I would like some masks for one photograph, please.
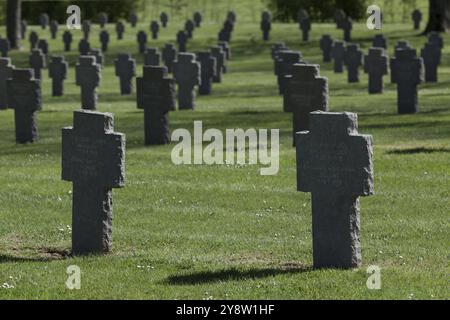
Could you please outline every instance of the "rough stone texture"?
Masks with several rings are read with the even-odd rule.
[[[143,31],[142,30],[138,32],[137,37],[137,41],[139,45],[139,53],[143,54],[144,53],[146,49],[147,40],[147,34]]]
[[[67,78],[68,67],[68,63],[65,61],[63,56],[52,56],[50,62],[48,66],[49,76],[52,80],[52,96],[63,96],[64,88],[64,82]]]
[[[100,12],[98,15],[98,23],[99,23],[101,28],[104,28],[105,26],[108,22],[108,17],[107,13],[103,12]]]
[[[398,95],[397,102],[399,114],[418,113],[418,98],[417,85],[423,82],[423,59],[416,57],[416,49],[405,48],[407,49],[400,49],[396,50],[396,56],[391,59],[391,73],[392,81],[397,84],[397,91]]]
[[[348,44],[344,54],[344,62],[348,72],[348,82],[350,83],[359,82],[359,68],[364,65],[364,55],[358,44]]]
[[[186,45],[188,40],[188,36],[187,36],[186,32],[181,30],[177,34],[177,41],[179,48],[178,46],[178,51],[181,52],[186,52]]]
[[[389,59],[383,48],[378,47],[376,48],[369,48],[369,53],[365,56],[364,61],[364,71],[368,74],[369,78],[368,90],[369,94],[374,94],[383,93],[384,87],[383,76],[388,74],[388,63]]]
[[[91,56],[95,57],[95,62],[102,68],[105,62],[104,55],[103,55],[101,50],[99,49],[91,48],[87,55],[87,56]]]
[[[193,32],[195,28],[195,23],[190,19],[188,19],[185,23],[185,30],[187,35],[189,39],[192,39],[193,37]]]
[[[262,14],[262,20],[261,18],[260,28],[263,34],[263,39],[264,41],[268,41],[270,37],[271,25],[271,17],[267,11],[264,11]]]
[[[108,50],[108,46],[110,39],[110,38],[109,34],[107,30],[102,30],[99,35],[99,39],[101,44],[101,49],[104,53],[105,52]]]
[[[80,56],[79,61],[76,65],[75,72],[76,70],[76,85],[81,87],[81,108],[94,110],[96,109],[98,97],[97,96],[97,88],[100,84],[101,78],[101,67],[96,62],[96,58],[93,56]]]
[[[166,28],[168,24],[169,20],[169,17],[167,13],[163,12],[160,15],[160,21],[162,25],[163,28]]]
[[[212,56],[216,59],[216,73],[214,74],[213,81],[215,83],[221,83],[222,81],[222,75],[224,68],[226,65],[226,55],[221,46],[214,46],[212,47],[211,48],[211,52]]]
[[[39,17],[39,22],[42,29],[46,29],[49,23],[49,17],[47,13],[41,13]]]
[[[310,112],[319,110],[324,111],[328,111],[328,79],[325,77],[320,77],[319,71],[320,69],[319,65],[303,64],[296,64],[292,66],[292,75],[287,76],[288,78],[288,84],[285,93],[288,109],[288,111],[293,112],[293,144],[295,147],[295,136],[296,132],[309,130],[309,116]]]
[[[312,228],[313,250],[313,268],[352,268],[360,266],[361,262],[360,227],[360,215],[359,196],[368,196],[374,194],[373,144],[371,135],[358,135],[357,126],[357,115],[353,113],[332,113],[316,111],[310,114],[310,130],[297,133],[296,139],[297,153],[297,191],[312,192]]]
[[[29,57],[29,63],[30,67],[34,70],[34,78],[40,80],[41,78],[41,69],[45,68],[46,66],[46,60],[44,55],[41,50],[42,49],[33,49],[30,56]]]
[[[50,27],[51,37],[52,39],[56,39],[57,34],[59,27],[58,22],[56,20],[52,20],[50,23]]]
[[[193,20],[195,24],[195,26],[196,28],[201,27],[201,23],[203,19],[202,14],[200,12],[196,11],[193,15]]]
[[[8,39],[0,38],[0,52],[2,57],[8,57],[8,53],[10,49],[10,44]]]
[[[89,39],[89,37],[91,29],[91,22],[88,20],[84,20],[82,23],[82,30],[84,39],[87,40]]]
[[[176,108],[175,85],[174,79],[167,77],[167,67],[143,66],[143,77],[137,78],[137,102],[138,108],[144,109],[145,144],[150,145],[166,144],[170,142],[169,131],[169,123],[168,112]]]
[[[195,107],[195,86],[200,85],[201,80],[200,63],[195,61],[195,54],[189,53],[179,53],[176,60],[173,65],[173,74],[178,87],[178,104],[179,110],[194,109]]]
[[[73,40],[72,33],[69,31],[65,31],[63,34],[64,50],[67,52],[71,51],[71,44]]]
[[[382,48],[387,49],[387,41],[386,37],[382,34],[378,34],[374,36],[372,43],[373,47],[378,48]]]
[[[279,92],[280,95],[284,95],[285,90],[286,86],[286,76],[291,74],[292,66],[302,62],[302,56],[300,52],[293,51],[287,50],[289,51],[279,51],[279,58],[278,62],[276,66],[276,73],[278,82]],[[284,110],[286,111],[287,106],[284,102]]]
[[[117,36],[117,40],[122,40],[123,38],[123,34],[125,31],[125,26],[123,22],[119,21],[118,23],[117,21],[115,28]]]
[[[46,39],[39,39],[37,46],[40,49],[44,55],[45,56],[47,56],[49,52],[49,47],[48,43]]]
[[[352,20],[351,18],[347,16],[342,22],[342,27],[344,34],[344,41],[348,42],[351,41],[351,33],[353,26]]]
[[[138,22],[138,17],[136,13],[134,12],[132,12],[129,17],[129,23],[131,24],[132,28],[135,28]]]
[[[115,74],[120,80],[120,89],[121,95],[128,95],[132,94],[133,84],[132,86],[133,80],[136,74],[136,63],[134,59],[132,59],[130,54],[123,53],[118,55],[117,59],[114,61],[115,69]]]
[[[30,50],[31,50],[37,47],[37,45],[39,38],[38,34],[34,31],[33,31],[29,33]]]
[[[414,25],[414,30],[418,30],[420,29],[420,25],[422,18],[422,14],[420,10],[416,9],[412,12],[412,18]]]
[[[10,58],[9,58],[4,57],[0,58],[0,110],[3,110],[8,108],[7,94],[7,80],[11,78],[12,76],[13,71],[15,68],[11,63],[11,62]]]
[[[114,124],[113,115],[109,113],[102,113],[82,110],[74,112],[73,127],[62,128],[62,180],[73,182],[72,205],[72,255],[78,255],[99,254],[109,252],[112,247],[112,221],[113,215],[112,188],[125,187],[125,134],[114,132]]]
[[[424,47],[421,51],[421,57],[422,57],[425,69],[425,82],[438,82],[438,67],[441,61],[441,52],[440,48],[433,43],[426,43]]]
[[[152,34],[152,39],[156,40],[157,38],[158,40],[158,35],[160,28],[159,23],[157,21],[153,20],[150,25],[150,30]]]
[[[79,43],[78,48],[81,56],[82,55],[87,55],[88,53],[91,49],[89,41],[85,39],[81,39]]]
[[[162,51],[162,59],[169,72],[172,73],[173,71],[173,64],[177,56],[177,50],[174,44],[170,43],[166,43]]]
[[[346,49],[346,43],[342,41],[335,41],[333,45],[331,55],[333,59],[334,63],[334,72],[337,73],[343,73],[344,71],[344,57]]]
[[[147,48],[144,54],[144,65],[151,66],[159,66],[160,64],[161,59],[161,55],[157,48]]]
[[[199,95],[207,95],[211,94],[212,88],[213,77],[216,72],[217,64],[216,60],[210,52],[198,52],[197,55],[197,60],[200,64],[201,68],[201,82],[199,88]]]
[[[31,69],[16,69],[12,71],[12,77],[7,80],[8,106],[14,110],[15,124],[16,142],[22,144],[35,142],[38,138],[38,131],[35,112],[41,109],[41,93],[40,80],[34,78],[34,71]]]
[[[324,34],[326,35],[323,35],[320,41],[320,47],[322,51],[323,57],[323,62],[331,62],[332,60],[332,56],[331,54],[334,41],[332,38],[329,34]]]

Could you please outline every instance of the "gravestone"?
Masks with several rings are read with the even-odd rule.
[[[407,40],[400,40],[400,42],[399,40],[395,46],[394,52],[394,56],[398,49],[403,49],[412,48],[410,44]]]
[[[173,65],[173,71],[174,77],[178,87],[178,102],[179,110],[194,109],[195,107],[195,86],[200,85],[201,78],[200,63],[195,61],[195,55],[191,53],[179,53],[176,60]]]
[[[384,85],[383,80],[383,76],[388,74],[388,61],[389,59],[385,52],[383,48],[378,47],[376,48],[369,48],[368,55],[365,56],[364,61],[364,70],[369,76],[368,90],[369,94],[383,93]]]
[[[201,13],[200,12],[196,11],[193,16],[194,24],[195,22],[195,27],[197,27],[197,28],[201,26],[202,18],[203,18]]]
[[[63,33],[64,51],[68,52],[71,51],[71,45],[73,37],[72,38],[72,33],[70,31],[66,31]]]
[[[175,60],[177,55],[177,51],[175,45],[171,43],[166,43],[162,51],[162,59],[169,72],[172,73],[173,69],[173,64]]]
[[[45,56],[47,56],[49,51],[49,47],[48,43],[46,39],[39,39],[37,46],[42,52]]]
[[[348,82],[350,83],[359,82],[359,68],[364,66],[364,55],[358,44],[348,44],[345,51],[344,56],[344,63],[347,69],[348,73]]]
[[[425,69],[425,82],[438,82],[437,70],[439,65],[441,61],[441,53],[440,48],[433,43],[426,43],[424,47],[421,50],[421,57],[422,57]]]
[[[108,50],[108,46],[110,38],[109,34],[107,30],[102,30],[99,35],[99,39],[101,44],[101,49],[104,53],[105,52]]]
[[[113,215],[112,188],[119,188],[125,185],[125,134],[114,132],[114,122],[112,114],[81,110],[74,112],[73,121],[73,127],[62,128],[62,180],[73,182],[72,201],[72,255],[83,255],[105,253],[110,251],[112,247],[112,223]]]
[[[13,71],[15,68],[11,63],[11,62],[10,58],[9,58],[4,57],[0,58],[0,110],[4,110],[8,108],[7,95],[7,80],[11,78],[12,76]]]
[[[271,16],[270,12],[266,11],[265,10],[262,14],[261,22],[260,24],[260,28],[263,33],[263,39],[264,41],[268,41],[271,28]]]
[[[336,9],[335,12],[334,16],[336,24],[336,28],[338,29],[342,29],[343,28],[344,20],[345,20],[347,16],[345,12],[341,9]]]
[[[332,48],[331,55],[333,59],[334,63],[334,72],[337,73],[343,73],[344,71],[344,57],[346,49],[346,45],[345,42],[341,41],[335,41]]]
[[[116,24],[116,28],[115,26],[117,36],[117,40],[122,40],[123,38],[123,34],[125,31],[125,26],[123,22],[119,21]]]
[[[138,108],[144,109],[145,144],[150,145],[166,144],[170,142],[169,133],[169,121],[168,114],[170,110],[174,110],[176,105],[175,96],[175,84],[174,80],[168,77],[166,67],[143,66],[143,77],[137,78],[137,100]]]
[[[227,32],[225,29],[221,29],[218,34],[218,41],[220,41],[229,42],[231,37],[231,33]]]
[[[309,39],[309,32],[311,29],[311,23],[309,15],[307,11],[303,9],[300,9],[298,13],[298,19],[299,27],[302,31],[302,37],[303,41],[308,41]]]
[[[189,39],[192,39],[193,37],[193,32],[195,28],[195,26],[194,22],[190,19],[188,19],[185,23],[185,30],[187,35]]]
[[[360,266],[361,262],[360,227],[360,213],[359,196],[368,196],[374,193],[373,145],[372,136],[358,134],[357,114],[351,113],[336,113],[316,111],[310,114],[310,130],[298,132],[296,136],[297,164],[297,191],[311,192],[312,216],[313,262],[314,268],[352,268]]]
[[[188,38],[187,34],[183,31],[179,31],[177,35],[177,42],[179,47],[178,51],[181,52],[186,52],[186,46],[188,39]]]
[[[29,37],[30,47],[30,51],[35,48],[37,48],[37,45],[39,38],[38,34],[34,31],[32,31],[31,33],[30,31]]]
[[[284,95],[285,90],[286,86],[286,80],[287,80],[286,76],[291,75],[292,66],[295,64],[302,63],[302,56],[300,52],[287,50],[285,51],[280,51],[279,55],[279,59],[276,66],[276,70],[275,74],[277,75],[278,86],[280,95]],[[287,105],[285,100],[284,106],[284,110],[287,111]]]
[[[212,56],[216,59],[216,73],[214,74],[213,81],[215,83],[221,83],[222,81],[222,75],[224,68],[226,65],[226,58],[225,53],[222,48],[222,47],[218,46],[214,46],[212,47],[211,48],[211,52]]]
[[[101,78],[101,70],[100,66],[96,62],[96,58],[93,56],[80,56],[79,61],[76,65],[75,72],[76,70],[76,85],[81,87],[81,105],[82,109],[89,109],[94,110],[96,109],[98,97],[97,96],[97,88],[100,84]]]
[[[237,17],[235,11],[231,10],[230,9],[227,13],[226,21],[227,20],[231,21],[234,24],[236,21]]]
[[[169,18],[167,14],[168,13],[162,12],[160,15],[160,21],[162,25],[163,28],[166,28],[168,24]]]
[[[98,15],[98,21],[99,23],[101,28],[104,28],[105,26],[108,22],[108,17],[107,13],[104,12],[100,12]]]
[[[81,56],[82,55],[87,55],[88,53],[91,49],[89,41],[85,39],[81,39],[79,43],[78,48]]]
[[[91,29],[91,22],[88,20],[84,20],[82,24],[82,29],[83,35],[85,40],[88,40],[89,38],[90,33]]]
[[[412,18],[414,25],[414,30],[418,30],[420,29],[420,25],[422,18],[422,14],[420,10],[416,9],[412,12]]]
[[[0,52],[2,57],[8,57],[8,53],[10,49],[10,44],[8,39],[0,38]]]
[[[438,32],[433,31],[429,34],[428,38],[428,42],[433,44],[437,46],[439,49],[443,49],[444,45],[443,39]]]
[[[132,28],[135,28],[137,24],[138,20],[138,17],[136,13],[134,12],[132,12],[129,17],[129,23],[131,24]]]
[[[21,38],[24,39],[26,38],[27,27],[28,25],[26,20],[21,20]]]
[[[51,37],[52,39],[56,39],[57,34],[59,27],[58,22],[56,20],[52,20],[50,23],[50,27]]]
[[[320,41],[320,47],[322,51],[323,58],[323,62],[331,62],[332,58],[331,51],[332,53],[332,49],[334,42],[334,41],[332,38],[329,34],[324,34],[326,35],[323,35]]]
[[[319,110],[324,111],[328,111],[328,79],[320,76],[319,72],[320,68],[319,65],[303,64],[296,64],[292,66],[291,75],[286,76],[288,79],[285,93],[288,109],[288,111],[293,112],[293,144],[295,147],[295,136],[296,132],[309,130],[309,116],[311,112]]]
[[[143,54],[144,53],[146,49],[147,39],[147,35],[143,30],[139,31],[137,35],[137,39],[139,46],[139,53]]]
[[[22,144],[35,142],[38,138],[38,132],[35,112],[41,109],[41,93],[40,80],[34,78],[34,73],[32,69],[14,69],[12,72],[12,77],[7,80],[8,104],[9,108],[15,109],[14,110],[16,142]]]
[[[104,55],[103,56],[101,49],[91,48],[87,55],[87,56],[91,56],[95,57],[95,60],[98,65],[102,68],[105,62]]]
[[[134,59],[132,59],[130,54],[125,54],[123,53],[118,55],[118,56],[114,63],[115,65],[115,74],[120,80],[120,89],[121,95],[128,95],[132,94],[132,87],[133,78],[136,74],[136,63]]]
[[[387,40],[383,34],[378,34],[374,36],[373,41],[372,43],[373,47],[378,48],[382,48],[387,49]]]
[[[391,58],[391,72],[392,82],[397,84],[397,99],[398,113],[403,114],[418,113],[418,98],[417,85],[423,82],[423,59],[416,57],[416,49],[405,48],[407,49],[398,49],[394,58]]]
[[[305,9],[301,8],[300,8],[297,13],[297,22],[299,23],[299,27],[301,22],[301,21],[307,18],[309,18],[309,14],[308,13]]]
[[[280,52],[285,51],[289,51],[284,42],[277,42],[271,46],[271,56],[274,63],[274,74],[277,75],[277,66],[279,62],[280,58]]]
[[[154,40],[158,39],[158,33],[160,29],[159,23],[156,21],[154,19],[151,23],[150,28],[152,35],[152,39],[154,39]]]
[[[46,29],[49,23],[49,18],[48,14],[44,13],[42,13],[39,17],[39,22],[42,29]]]
[[[64,82],[67,78],[68,67],[68,63],[65,61],[63,56],[52,56],[48,68],[49,72],[49,76],[52,80],[52,96],[63,96],[64,86]]]
[[[231,60],[231,49],[229,43],[225,41],[220,41],[219,40],[218,45],[222,47],[222,48],[225,52],[227,61]]]
[[[344,34],[344,41],[348,42],[351,41],[351,32],[353,27],[353,23],[351,17],[347,16],[342,22],[342,27]]]
[[[197,60],[200,64],[201,78],[201,82],[199,88],[199,95],[207,95],[211,94],[212,90],[212,84],[213,78],[216,72],[216,68],[217,63],[215,59],[210,52],[197,52]]]
[[[46,66],[46,61],[45,57],[42,52],[41,49],[33,49],[30,56],[29,57],[29,63],[30,67],[34,70],[34,74],[33,74],[35,79],[40,80],[41,78],[41,69],[45,68]]]
[[[159,66],[160,64],[161,59],[161,55],[157,48],[147,48],[145,53],[144,54],[144,65],[151,66]]]

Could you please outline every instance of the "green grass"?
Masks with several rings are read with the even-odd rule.
[[[174,166],[169,158],[173,145],[154,147],[144,147],[142,111],[136,109],[134,97],[120,97],[118,80],[114,76],[112,62],[119,51],[131,51],[138,60],[141,75],[142,58],[138,56],[134,30],[127,26],[126,38],[119,42],[114,40],[107,55],[100,93],[99,111],[114,112],[116,130],[127,135],[126,188],[114,190],[113,252],[105,256],[78,258],[67,257],[71,245],[70,232],[66,226],[71,224],[71,184],[60,179],[61,128],[72,124],[72,113],[79,108],[79,89],[74,83],[75,50],[66,56],[71,66],[63,98],[50,97],[51,84],[46,73],[43,83],[43,110],[37,114],[40,136],[39,142],[31,145],[15,145],[13,111],[0,111],[0,282],[15,285],[10,289],[0,288],[0,298],[61,299],[83,298],[192,299],[279,299],[343,299],[448,299],[449,198],[450,120],[450,49],[448,35],[438,83],[420,85],[420,114],[396,115],[396,88],[386,79],[386,90],[383,95],[369,96],[367,92],[367,76],[363,75],[360,84],[346,84],[346,75],[333,73],[330,64],[322,64],[321,73],[329,78],[331,111],[347,111],[359,113],[359,132],[373,135],[375,143],[375,195],[361,199],[361,233],[363,266],[354,270],[312,270],[310,194],[296,192],[295,152],[291,145],[291,115],[282,112],[282,99],[278,95],[269,52],[270,43],[262,43],[258,24],[237,23],[232,45],[233,59],[221,85],[214,85],[212,96],[197,98],[198,109],[193,112],[171,112],[170,128],[193,128],[193,120],[202,120],[207,128],[280,128],[280,173],[275,176],[259,176],[258,166]],[[283,40],[293,49],[301,50],[305,58],[312,63],[322,63],[317,40],[327,31],[340,38],[342,34],[331,24],[313,25],[312,41],[302,45],[297,25],[275,24],[271,39]],[[410,24],[385,25],[385,32],[389,38],[389,55],[396,40],[406,38],[418,49],[426,39],[412,32]],[[195,33],[195,39],[188,48],[198,50],[214,44],[219,25],[207,24]],[[82,269],[82,290],[65,289],[66,268],[74,263]],[[366,269],[370,265],[381,266],[382,290],[368,290]],[[367,49],[373,34],[361,24],[355,26],[354,39]],[[160,47],[167,41],[173,41],[180,25],[171,25],[153,45]],[[28,46],[23,51],[11,53],[16,67],[27,67]],[[60,34],[57,41],[50,41],[51,52],[62,53]],[[98,26],[92,30],[92,45],[98,47]],[[49,34],[34,27],[42,35],[49,39]]]

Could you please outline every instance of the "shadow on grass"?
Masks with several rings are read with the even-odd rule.
[[[420,147],[416,147],[418,148],[398,149],[394,149],[387,152],[387,154],[392,154],[405,155],[409,154],[430,153],[450,153],[450,148],[434,148]]]
[[[64,249],[50,248],[39,248],[39,256],[31,257],[16,256],[7,254],[0,254],[0,263],[29,262],[48,262],[57,260],[61,260],[69,258],[72,256],[69,250]]]

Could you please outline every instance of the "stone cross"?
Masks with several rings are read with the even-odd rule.
[[[274,74],[277,75],[277,64],[279,63],[280,57],[280,52],[283,51],[289,51],[284,42],[277,42],[271,46],[271,56],[274,63]]]
[[[368,196],[374,193],[373,145],[372,136],[358,134],[357,114],[353,113],[336,113],[316,111],[310,114],[310,131],[297,132],[296,139],[297,161],[297,191],[311,192],[312,216],[313,268],[353,268],[361,265],[360,222],[360,211],[359,196]]]
[[[218,45],[222,47],[222,48],[225,52],[227,61],[231,60],[231,49],[229,43],[225,41],[220,41],[219,40]],[[224,69],[227,69],[227,65],[226,68]],[[223,72],[226,73],[226,71]]]
[[[41,90],[40,81],[34,78],[34,73],[32,69],[14,69],[12,72],[12,77],[7,80],[8,106],[14,110],[15,124],[16,142],[22,144],[35,142],[38,138],[38,132],[35,112],[41,109]]]
[[[222,41],[229,42],[231,38],[231,33],[227,32],[225,29],[221,29],[218,34],[218,41]]]
[[[130,54],[123,53],[118,55],[117,59],[114,61],[115,67],[115,74],[120,80],[120,89],[121,95],[128,95],[132,94],[132,85],[133,79],[136,74],[136,63],[134,59],[132,59]]]
[[[269,12],[268,11],[264,11],[262,15],[261,23],[260,24],[260,28],[263,33],[263,39],[264,41],[268,41],[269,39],[269,35],[271,28],[271,16]]]
[[[64,86],[63,82],[67,79],[68,63],[65,61],[63,56],[52,56],[51,61],[48,66],[49,76],[52,80],[52,96],[63,96],[63,90]]]
[[[8,39],[6,39],[0,38],[0,52],[2,57],[7,57],[10,49],[10,44]]]
[[[416,9],[412,12],[412,19],[414,23],[414,30],[419,30],[421,21],[422,19],[422,14],[420,10]]]
[[[383,76],[388,74],[388,63],[389,59],[385,52],[383,48],[378,47],[376,48],[369,48],[369,53],[365,56],[364,61],[364,70],[369,76],[369,81],[368,90],[369,94],[373,94],[382,93],[384,88]]]
[[[235,11],[231,10],[230,9],[227,13],[227,15],[226,20],[230,20],[233,24],[236,22],[237,17]]]
[[[99,39],[101,44],[101,49],[104,53],[105,52],[108,50],[108,46],[110,38],[109,34],[107,30],[102,30],[99,35]]]
[[[351,33],[353,26],[352,20],[351,17],[347,16],[342,22],[342,28],[344,32],[344,41],[348,42],[351,41]]]
[[[358,44],[348,44],[344,54],[344,63],[347,68],[348,74],[348,82],[350,83],[359,82],[359,68],[364,66],[364,55]]]
[[[158,35],[160,28],[159,23],[155,20],[153,20],[150,25],[150,29],[152,34],[152,39],[156,40],[157,38],[158,40]]]
[[[176,60],[173,65],[173,74],[178,87],[178,105],[180,110],[193,109],[195,108],[195,86],[200,85],[201,80],[200,63],[195,61],[195,54],[189,53],[179,53]]]
[[[3,110],[8,108],[7,96],[7,80],[11,78],[12,76],[13,71],[15,68],[11,63],[11,62],[10,58],[9,58],[4,57],[0,58],[0,110]]]
[[[84,20],[82,24],[82,28],[83,34],[85,40],[88,40],[90,34],[91,28],[91,22],[88,20]]]
[[[118,40],[122,40],[123,38],[123,34],[125,31],[125,26],[123,22],[119,21],[117,21],[115,29],[116,29],[117,37]]]
[[[173,69],[173,64],[175,60],[177,55],[177,51],[175,45],[171,43],[166,43],[162,51],[162,59],[164,62],[164,64],[167,68],[169,73],[172,73]]]
[[[30,32],[29,36],[30,48],[31,50],[37,47],[37,45],[39,38],[38,34],[34,31]]]
[[[42,13],[39,17],[39,22],[41,26],[42,29],[46,29],[47,25],[48,27],[49,22],[49,18],[48,14],[44,13]]]
[[[45,56],[47,56],[49,51],[49,47],[48,43],[46,39],[39,39],[37,46],[42,52]]]
[[[52,39],[56,39],[57,34],[59,27],[58,22],[56,20],[52,20],[50,23],[50,27],[51,37]]]
[[[100,49],[91,48],[87,55],[87,56],[91,56],[95,57],[95,60],[98,65],[102,68],[104,64],[104,56],[101,51]]]
[[[309,117],[311,112],[319,110],[324,111],[328,111],[328,79],[325,77],[321,77],[319,73],[320,68],[319,65],[303,64],[294,64],[291,71],[292,75],[288,75],[288,84],[286,88],[285,94],[289,111],[293,112],[293,144],[295,147],[295,136],[296,132],[309,130]]]
[[[72,255],[78,255],[99,254],[109,252],[112,247],[112,226],[113,212],[112,189],[124,187],[125,183],[125,134],[114,132],[114,122],[112,114],[82,110],[74,112],[73,121],[73,127],[62,128],[62,179],[73,183],[72,199]]]
[[[326,35],[323,35],[320,41],[320,47],[322,51],[323,57],[323,62],[331,62],[332,59],[331,54],[332,49],[334,42],[334,41],[330,35],[328,34],[324,34]]]
[[[378,34],[374,36],[372,44],[374,48],[375,47],[387,49],[387,40],[383,34]]]
[[[161,23],[163,28],[166,28],[168,24],[169,18],[167,13],[163,12],[160,15],[160,21]]]
[[[195,23],[190,19],[188,19],[185,23],[185,28],[188,38],[191,39],[193,38],[193,32],[195,28]]]
[[[21,38],[24,39],[26,38],[27,27],[28,25],[26,20],[21,20]]]
[[[400,42],[399,40],[395,46],[394,56],[398,49],[401,49],[412,48],[409,42],[405,40],[400,40]]]
[[[161,55],[158,49],[154,48],[147,48],[144,54],[144,65],[153,66],[159,66],[160,64],[161,59]]]
[[[145,144],[150,145],[166,144],[170,142],[169,133],[169,121],[168,114],[170,110],[174,110],[176,105],[175,96],[175,84],[174,80],[168,77],[166,67],[143,66],[143,77],[137,78],[137,100],[138,108],[144,109]]]
[[[138,32],[137,37],[137,41],[139,45],[139,53],[143,54],[144,53],[146,49],[147,39],[147,34],[143,31],[142,30]]]
[[[342,41],[335,41],[332,48],[331,55],[334,61],[334,72],[337,73],[343,73],[344,71],[344,57],[346,49],[346,43]]]
[[[213,78],[216,73],[217,64],[216,59],[212,56],[211,52],[197,52],[197,60],[200,64],[201,70],[201,82],[199,88],[199,95],[207,95],[211,94]]]
[[[138,17],[136,13],[134,12],[132,12],[129,17],[129,23],[131,24],[132,28],[135,28],[137,24],[138,20]]]
[[[96,58],[93,56],[80,56],[79,61],[76,65],[75,72],[76,70],[76,85],[81,87],[81,105],[82,109],[89,109],[94,110],[96,109],[98,97],[97,96],[97,88],[100,84],[101,78],[101,67],[96,62]]]
[[[177,42],[179,47],[178,51],[181,52],[186,52],[186,44],[188,40],[188,37],[185,31],[179,31],[177,35]]]
[[[309,39],[309,32],[311,29],[311,23],[308,12],[306,10],[302,9],[300,9],[298,13],[298,19],[299,27],[302,31],[302,37],[303,41],[308,41]]]
[[[108,17],[107,13],[104,12],[100,12],[98,15],[98,21],[99,23],[101,28],[104,28],[105,26],[108,22]]]
[[[87,55],[88,53],[91,49],[89,41],[85,39],[81,39],[79,42],[78,48],[80,53],[80,55]]]
[[[403,114],[414,113],[418,112],[418,98],[417,85],[423,82],[423,59],[416,57],[416,49],[405,48],[407,49],[397,49],[395,57],[391,59],[391,73],[392,81],[397,84],[397,99],[398,113]]]
[[[422,57],[425,69],[425,82],[438,82],[438,75],[437,70],[439,65],[441,61],[441,52],[440,48],[433,43],[429,43],[431,42],[425,44],[424,48],[421,49],[421,57]]]
[[[302,62],[302,56],[300,52],[292,51],[288,50],[286,51],[280,51],[279,55],[280,59],[278,61],[276,68],[276,73],[278,82],[279,92],[280,95],[284,95],[285,90],[286,86],[286,76],[291,74],[292,66],[295,64]],[[286,112],[287,106],[285,103],[284,108]]]
[[[225,53],[222,48],[222,47],[218,46],[214,46],[212,47],[211,48],[211,52],[212,56],[216,59],[216,73],[214,74],[213,81],[215,83],[221,83],[222,81],[222,76],[223,70],[226,65],[226,58]]]
[[[342,29],[344,22],[343,22],[346,18],[347,16],[345,12],[341,9],[336,9],[334,15],[335,20],[336,24],[336,28],[338,29]]]
[[[200,12],[196,11],[193,16],[193,19],[195,23],[195,27],[197,27],[197,28],[201,26],[201,23],[203,18],[201,13]]]
[[[433,44],[439,47],[439,49],[443,49],[444,45],[443,39],[438,32],[433,31],[429,33],[428,42]]]
[[[301,8],[300,8],[297,13],[297,21],[299,24],[300,26],[301,21],[305,19],[309,18],[309,14],[308,13],[305,9]]]
[[[41,69],[45,68],[46,66],[46,61],[45,57],[42,52],[41,49],[33,49],[30,56],[29,57],[29,63],[30,67],[34,70],[34,78],[40,80],[41,78]]]
[[[70,31],[66,31],[63,33],[64,51],[69,52],[71,50],[72,36],[71,32]]]

